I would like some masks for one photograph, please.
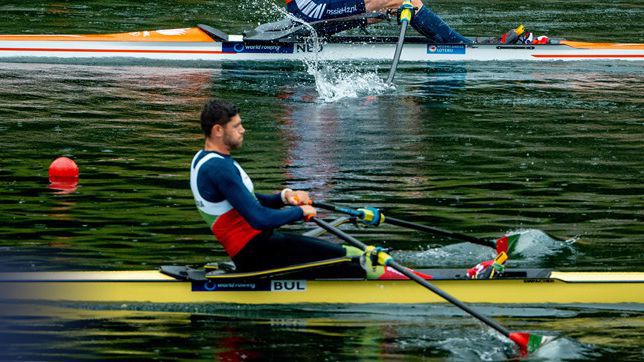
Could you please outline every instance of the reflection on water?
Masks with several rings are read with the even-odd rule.
[[[134,65],[97,63],[88,65],[0,63],[0,196],[0,268],[16,270],[148,269],[165,264],[198,264],[226,257],[198,216],[188,186],[188,163],[202,143],[197,120],[202,105],[209,97],[224,97],[240,105],[247,130],[246,145],[235,156],[251,176],[259,192],[271,192],[286,186],[307,189],[321,199],[356,207],[370,205],[384,208],[390,215],[492,240],[511,230],[541,230],[564,239],[575,237],[572,249],[549,247],[511,262],[521,266],[592,270],[642,270],[642,117],[644,72],[640,62],[401,64],[394,89],[324,103],[304,65],[259,63],[229,64],[140,62]],[[335,310],[331,312],[279,310],[271,314],[232,308],[221,311],[179,310],[175,313],[59,309],[49,314],[36,307],[0,317],[0,334],[6,359],[141,359],[323,359],[327,360],[422,359],[502,359],[508,344],[462,314],[436,314],[420,307],[402,316],[387,308],[386,312]],[[155,7],[116,1],[35,5],[4,1],[0,8],[7,18],[0,26],[0,33],[69,33],[174,28],[203,22],[236,32],[276,15],[246,2],[247,13],[229,2],[158,2]],[[641,29],[642,10],[628,2],[594,5],[578,1],[551,2],[545,11],[541,3],[474,4],[468,1],[432,4],[465,34],[503,33],[528,13],[530,30],[585,40],[642,41],[640,32],[615,30],[615,23],[633,24],[632,29]],[[538,359],[637,359],[641,358],[642,311],[559,310],[546,307],[527,319],[505,308],[485,309],[513,329],[542,331],[563,336]],[[419,267],[465,267],[490,256],[488,250],[382,224],[378,229],[347,229],[365,241],[394,247],[400,260]],[[72,156],[80,168],[80,184],[72,194],[49,189],[46,167],[59,155]],[[370,81],[364,74],[386,73],[387,64],[356,65],[354,81]],[[308,227],[302,224],[289,227],[299,231]]]
[[[188,186],[188,162],[202,144],[197,122],[200,107],[210,97],[223,97],[239,103],[248,132],[244,149],[234,155],[254,179],[258,191],[269,192],[285,186],[307,189],[322,199],[357,207],[369,205],[382,207],[391,215],[489,239],[520,229],[542,230],[563,238],[578,237],[571,250],[548,247],[543,243],[509,265],[591,270],[641,270],[641,159],[640,114],[643,71],[633,63],[522,64],[522,74],[499,72],[497,63],[402,67],[395,92],[328,103],[319,100],[314,85],[301,66],[290,64],[223,65],[211,68],[137,66],[104,66],[4,64],[0,68],[0,101],[3,156],[0,172],[3,181],[2,264],[4,269],[31,270],[74,269],[146,269],[165,264],[197,264],[226,257],[196,213]],[[380,323],[371,311],[352,318],[334,314],[326,326],[317,326],[309,316],[294,318],[291,310],[278,312],[274,322],[257,316],[243,317],[230,311],[212,316],[127,312],[125,317],[56,314],[52,317],[3,318],[4,339],[16,346],[14,356],[115,356],[134,349],[133,359],[168,358],[228,359],[261,358],[307,358],[313,350],[323,350],[328,359],[452,358],[457,360],[500,359],[511,346],[466,316],[436,316],[419,309],[412,320]],[[548,331],[565,337],[541,358],[610,358],[615,354],[638,357],[639,346],[620,343],[620,334],[642,332],[640,311],[604,315],[579,313],[526,318],[503,315],[497,317],[511,328]],[[488,250],[382,224],[379,228],[349,230],[363,240],[396,248],[395,256],[408,265],[466,267],[491,256]],[[48,188],[47,167],[52,158],[63,154],[73,156],[82,171],[76,192],[60,194]],[[26,330],[46,342],[36,346],[15,330]],[[595,325],[608,318],[616,321],[611,333]],[[54,329],[70,331],[64,335],[50,332]]]
[[[17,332],[11,335],[2,334],[2,341],[11,343],[5,357],[26,359],[56,359],[60,356],[87,358],[146,360],[154,358],[170,358],[206,360],[297,360],[310,358],[364,360],[397,359],[410,357],[462,360],[504,360],[516,353],[511,343],[451,308],[424,307],[418,308],[385,306],[363,307],[338,307],[320,306],[300,308],[278,307],[261,308],[237,306],[212,308],[208,314],[182,311],[159,313],[142,304],[140,310],[106,310],[96,305],[70,309],[62,306],[42,305],[23,305],[14,316],[0,315],[0,330],[12,329]],[[549,335],[554,332],[561,336],[531,357],[535,360],[558,359],[583,360],[614,356],[616,346],[623,354],[638,353],[637,330],[644,321],[640,312],[624,310],[616,312],[603,310],[564,308],[510,308],[505,314],[530,317],[515,319],[506,317],[496,308],[481,308],[483,312],[494,315],[513,330],[530,330]],[[50,332],[59,329],[72,332],[64,334]]]

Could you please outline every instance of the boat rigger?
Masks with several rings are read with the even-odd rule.
[[[241,278],[229,273],[206,277],[207,270],[178,266],[166,266],[159,270],[129,271],[40,272],[0,274],[0,300],[29,301],[56,301],[118,303],[186,303],[235,304],[303,304],[310,303],[367,304],[372,303],[407,304],[445,303],[443,299],[427,291],[412,280],[312,279],[308,279],[286,274],[278,275],[270,274],[256,277],[248,276]],[[475,280],[466,279],[464,269],[424,269],[419,271],[430,276],[433,284],[466,303],[525,304],[610,304],[631,303],[644,304],[644,272],[563,272],[540,269],[507,270],[499,279]]]
[[[322,60],[333,61],[392,61],[398,37],[364,36],[332,36],[316,45],[301,36],[287,36],[275,39],[256,36],[232,35],[205,25],[189,28],[156,30],[109,34],[69,35],[0,35],[0,60],[14,60],[18,61],[56,59],[79,60],[97,58],[107,58],[197,61],[288,61],[311,59],[316,55]],[[525,60],[532,61],[559,60],[644,60],[644,44],[634,43],[598,43],[560,40],[545,44],[430,44],[426,38],[407,37],[399,61],[414,62],[451,61],[502,61]]]

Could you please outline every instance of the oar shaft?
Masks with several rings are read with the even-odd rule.
[[[391,267],[439,296],[464,311],[473,316],[482,322],[509,338],[511,332],[506,328],[499,324],[495,321],[481,314],[452,296],[430,283],[398,263],[391,258],[386,265]],[[353,237],[345,233],[328,223],[316,217],[311,219],[322,228],[364,251],[367,247],[367,245]]]
[[[333,211],[344,213],[348,215],[358,217],[362,217],[363,215],[361,212],[355,209],[336,205],[324,202],[317,201],[313,201],[312,206],[317,207],[328,210]]]
[[[367,245],[350,235],[343,232],[329,223],[328,223],[323,220],[316,217],[310,219],[321,227],[331,233],[339,237],[348,242],[354,246],[364,251],[367,247]]]
[[[495,242],[485,240],[467,235],[449,231],[434,227],[413,223],[385,215],[384,222],[390,224],[430,233],[436,235],[443,236],[476,244],[492,248],[496,248]],[[314,201],[313,206],[329,210],[343,213],[360,218],[364,216],[359,210],[323,202]]]
[[[405,36],[406,32],[406,29],[408,25],[408,21],[404,20],[401,25],[401,29],[397,45],[396,47],[392,64],[386,83],[390,85],[393,81],[397,68],[400,58],[404,43]]]
[[[463,234],[425,225],[413,223],[388,216],[385,218],[385,222],[390,224],[413,229],[430,233],[437,235],[461,240],[480,245],[488,247],[495,247],[494,243],[489,241]]]
[[[418,283],[452,304],[456,306],[507,337],[512,333],[506,328],[490,318],[478,312],[454,297],[420,277],[394,260],[391,260],[387,265],[393,268],[404,275]]]

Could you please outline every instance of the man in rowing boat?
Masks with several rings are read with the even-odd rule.
[[[354,16],[367,13],[380,12],[397,9],[402,6],[404,0],[286,0],[287,9],[290,13],[307,22],[313,22]],[[411,0],[413,7],[417,9],[412,17],[411,24],[414,29],[435,43],[473,43],[470,39],[463,36],[453,29],[440,17],[433,12],[419,0]],[[367,24],[362,20],[348,21],[344,24],[330,23],[327,33],[328,34]]]
[[[359,15],[378,13],[399,9],[410,6],[403,0],[286,0],[287,10],[296,17],[308,23],[318,22],[328,20],[336,20],[323,23],[322,31],[326,35],[331,35],[344,30],[366,25],[371,22],[379,21],[374,18],[367,20]],[[465,37],[452,28],[439,16],[433,12],[420,0],[411,0],[411,5],[416,9],[411,19],[411,26],[434,43],[454,43],[470,44],[476,41]],[[482,43],[514,43],[519,42],[529,44],[547,44],[549,39],[545,36],[534,38],[532,33],[526,31],[521,24],[517,29],[512,29],[499,38],[481,39]]]
[[[231,151],[240,148],[243,144],[245,132],[238,110],[233,104],[220,100],[211,100],[205,105],[201,114],[201,127],[205,137],[205,147],[194,156],[191,165],[190,179],[191,189],[199,212],[236,266],[238,271],[257,271],[348,256],[355,257],[362,255],[362,251],[351,246],[342,246],[324,240],[301,235],[274,231],[277,227],[316,216],[316,209],[310,206],[311,201],[307,192],[293,190],[286,188],[275,194],[255,193],[251,179],[231,155]],[[357,263],[344,263],[338,271],[354,277],[365,275],[365,270]],[[377,278],[385,273],[384,267],[366,267],[368,278]]]

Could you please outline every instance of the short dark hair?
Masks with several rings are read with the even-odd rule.
[[[220,99],[212,99],[205,104],[200,117],[202,130],[206,136],[210,136],[213,126],[217,124],[224,126],[236,115],[238,114],[238,109],[234,104]]]

